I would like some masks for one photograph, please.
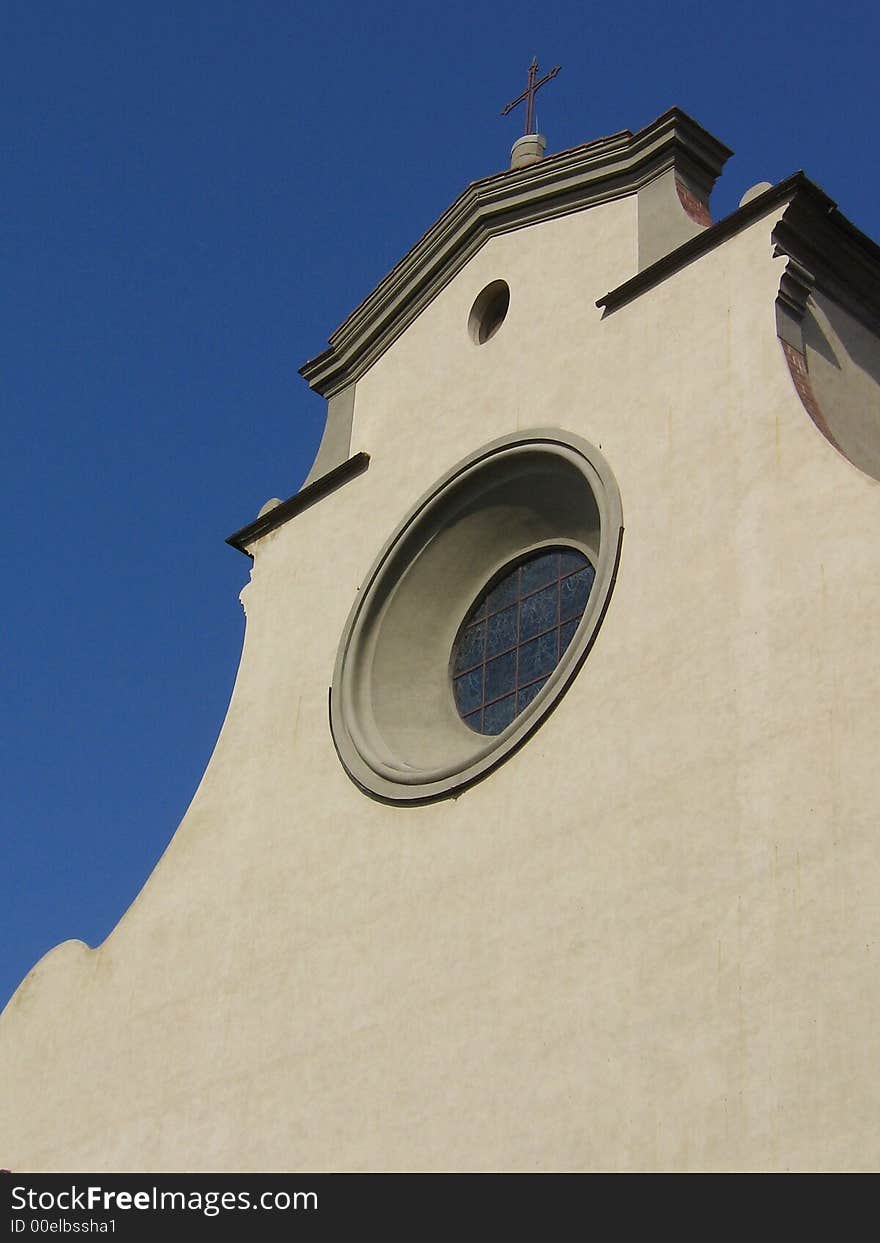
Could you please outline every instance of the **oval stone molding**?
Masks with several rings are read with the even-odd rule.
[[[577,436],[554,429],[538,429],[504,437],[465,457],[425,494],[392,534],[361,586],[340,641],[330,698],[330,723],[335,745],[346,771],[364,791],[387,802],[416,803],[451,795],[485,775],[523,743],[559,700],[587,655],[606,611],[615,579],[623,528],[620,495],[610,468],[598,449]],[[539,549],[560,544],[580,549],[596,568],[595,582],[576,635],[539,695],[500,735],[489,737],[475,733],[460,718],[453,699],[449,660],[459,627],[481,589],[513,561]]]

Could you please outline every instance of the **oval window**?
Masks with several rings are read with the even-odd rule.
[[[540,692],[573,638],[586,607],[595,577],[595,568],[583,553],[572,548],[543,549],[510,567],[483,590],[466,617],[453,646],[451,662],[454,699],[461,718],[476,732],[488,735],[500,734]]]
[[[420,802],[452,795],[481,778],[523,744],[565,694],[593,645],[614,588],[623,530],[620,496],[612,473],[597,447],[561,429],[531,429],[507,435],[473,452],[439,478],[397,525],[357,592],[339,644],[330,697],[330,725],[339,757],[352,779],[370,795],[395,802]]]
[[[477,344],[484,344],[497,332],[506,317],[510,302],[510,288],[504,280],[497,280],[492,282],[479,294],[472,307],[468,321],[471,338]]]

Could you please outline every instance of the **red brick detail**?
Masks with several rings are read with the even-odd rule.
[[[713,222],[706,204],[684,185],[677,177],[675,183],[678,196],[685,213],[696,223],[706,227],[710,226]]]
[[[835,439],[812,390],[805,355],[786,342],[781,340],[782,346],[794,385],[804,407],[817,427],[828,440],[839,452],[843,453],[841,447]]]

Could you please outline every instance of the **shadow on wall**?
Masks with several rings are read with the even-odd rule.
[[[804,341],[811,387],[828,428],[841,451],[853,464],[876,480],[880,482],[880,339],[853,316],[821,295],[815,294],[803,322]]]

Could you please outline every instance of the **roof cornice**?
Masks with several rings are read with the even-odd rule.
[[[707,196],[731,151],[679,108],[673,108],[636,134],[626,130],[562,152],[522,169],[506,171],[471,184],[330,337],[329,348],[303,365],[300,372],[312,388],[327,398],[360,377],[490,237],[629,195],[674,166]]]
[[[804,179],[815,192],[809,195],[802,192],[796,194],[775,226],[772,237],[778,252],[789,255],[811,275],[813,285],[861,321],[875,333],[880,334],[880,246],[848,220],[822,191]]]
[[[658,284],[776,208],[784,208],[771,236],[778,253],[786,253],[811,272],[812,283],[876,331],[880,331],[880,247],[838,211],[836,203],[801,171],[771,187],[599,299],[596,305],[610,314]]]
[[[822,194],[800,171],[768,189],[747,203],[668,253],[598,299],[596,305],[607,313],[612,313],[744,228],[773,208],[783,203],[793,195],[799,187]]]
[[[228,537],[225,542],[248,556],[252,556],[250,548],[255,542],[285,523],[291,518],[307,509],[367,469],[370,460],[369,453],[359,452],[285,500],[262,512],[256,519]]]

